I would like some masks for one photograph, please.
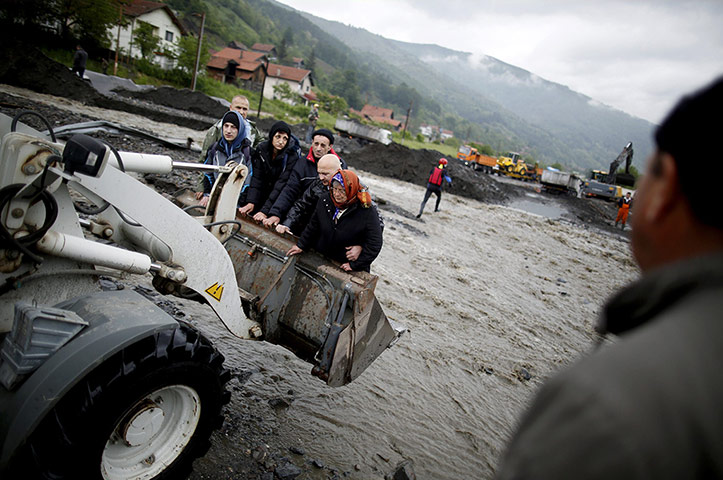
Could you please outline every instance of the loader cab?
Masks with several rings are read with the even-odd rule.
[[[600,182],[604,182],[606,180],[608,173],[604,171],[596,170],[592,170],[591,172],[590,179],[593,180]]]

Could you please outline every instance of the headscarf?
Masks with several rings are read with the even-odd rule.
[[[238,133],[234,140],[229,143],[222,134],[219,144],[224,150],[227,156],[230,157],[232,153],[240,148],[242,143],[246,136],[246,123],[240,113],[230,110],[223,116],[221,125],[222,129],[225,123],[233,123],[238,129]]]
[[[345,209],[358,201],[364,209],[371,206],[371,197],[366,186],[361,185],[357,176],[353,171],[340,169],[333,176],[329,186],[331,194],[332,186],[334,182],[340,183],[345,190],[347,198],[346,202],[337,202],[332,193],[331,198],[337,209]]]

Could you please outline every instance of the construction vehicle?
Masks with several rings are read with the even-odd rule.
[[[459,147],[457,154],[457,159],[461,161],[464,165],[485,173],[491,174],[496,172],[497,168],[497,158],[481,153],[475,148],[468,145],[464,145]]]
[[[564,172],[548,167],[541,172],[540,182],[544,191],[551,193],[560,194],[560,193],[572,196],[578,196],[581,186],[582,180],[572,173]]]
[[[593,170],[589,179],[584,182],[582,189],[583,196],[592,197],[597,197],[609,200],[616,200],[624,195],[621,186],[631,187],[634,186],[635,180],[634,176],[630,173],[630,168],[633,156],[633,147],[632,142],[628,142],[621,152],[611,164],[608,171]],[[624,162],[625,164],[625,173],[618,173],[618,168]]]
[[[337,118],[335,124],[335,128],[339,133],[347,136],[365,141],[377,142],[386,145],[392,144],[392,135],[391,131],[371,125],[366,125],[352,120]]]
[[[500,175],[506,175],[510,177],[527,181],[537,181],[542,173],[540,168],[537,165],[533,166],[525,163],[518,152],[509,152],[507,156],[500,156],[497,160],[497,170]]]
[[[250,221],[235,218],[237,200],[247,169],[234,163],[221,167],[173,161],[169,156],[121,152],[86,135],[73,135],[65,144],[57,140],[49,125],[45,135],[0,114],[0,385],[0,478],[123,479],[183,478],[195,457],[205,453],[212,431],[220,426],[222,407],[231,397],[225,386],[231,375],[217,349],[195,328],[174,318],[133,290],[102,291],[99,275],[152,274],[154,287],[161,293],[207,303],[234,337],[280,344],[313,365],[312,374],[334,387],[356,379],[399,335],[373,294],[378,277],[364,272],[347,273],[316,253],[285,257],[295,239],[282,237]],[[174,169],[214,170],[218,176],[202,216],[191,216],[160,194],[134,178],[128,172],[167,173]]]

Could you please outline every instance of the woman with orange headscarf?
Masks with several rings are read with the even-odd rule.
[[[382,230],[378,215],[371,205],[371,198],[367,190],[361,187],[358,177],[354,172],[347,170],[337,170],[329,185],[329,193],[320,197],[310,222],[302,234],[297,244],[288,251],[286,255],[294,255],[313,248],[318,252],[341,263],[341,268],[347,271],[369,271],[371,262],[378,256],[382,246]],[[362,251],[356,261],[347,261],[346,248],[354,245],[362,245]]]

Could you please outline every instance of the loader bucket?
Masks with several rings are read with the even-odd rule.
[[[337,263],[313,252],[286,258],[285,254],[296,242],[295,236],[280,235],[247,218],[238,217],[241,227],[239,232],[229,238],[225,245],[235,269],[239,291],[246,316],[262,325],[263,340],[283,346],[314,366],[311,372],[331,386],[345,385],[360,375],[385,349],[393,344],[404,330],[386,317],[374,294],[378,276],[363,272],[344,272]]]
[[[357,377],[398,337],[397,333],[388,320],[374,294],[378,277],[365,272],[348,273],[340,269],[338,265],[316,253],[305,253],[299,256],[285,257],[285,253],[295,242],[294,237],[283,237],[251,220],[241,219],[242,225],[241,231],[226,242],[226,247],[234,265],[241,296],[249,318],[261,322],[265,340],[285,347],[302,359],[315,365],[312,372],[332,386],[345,385]]]

